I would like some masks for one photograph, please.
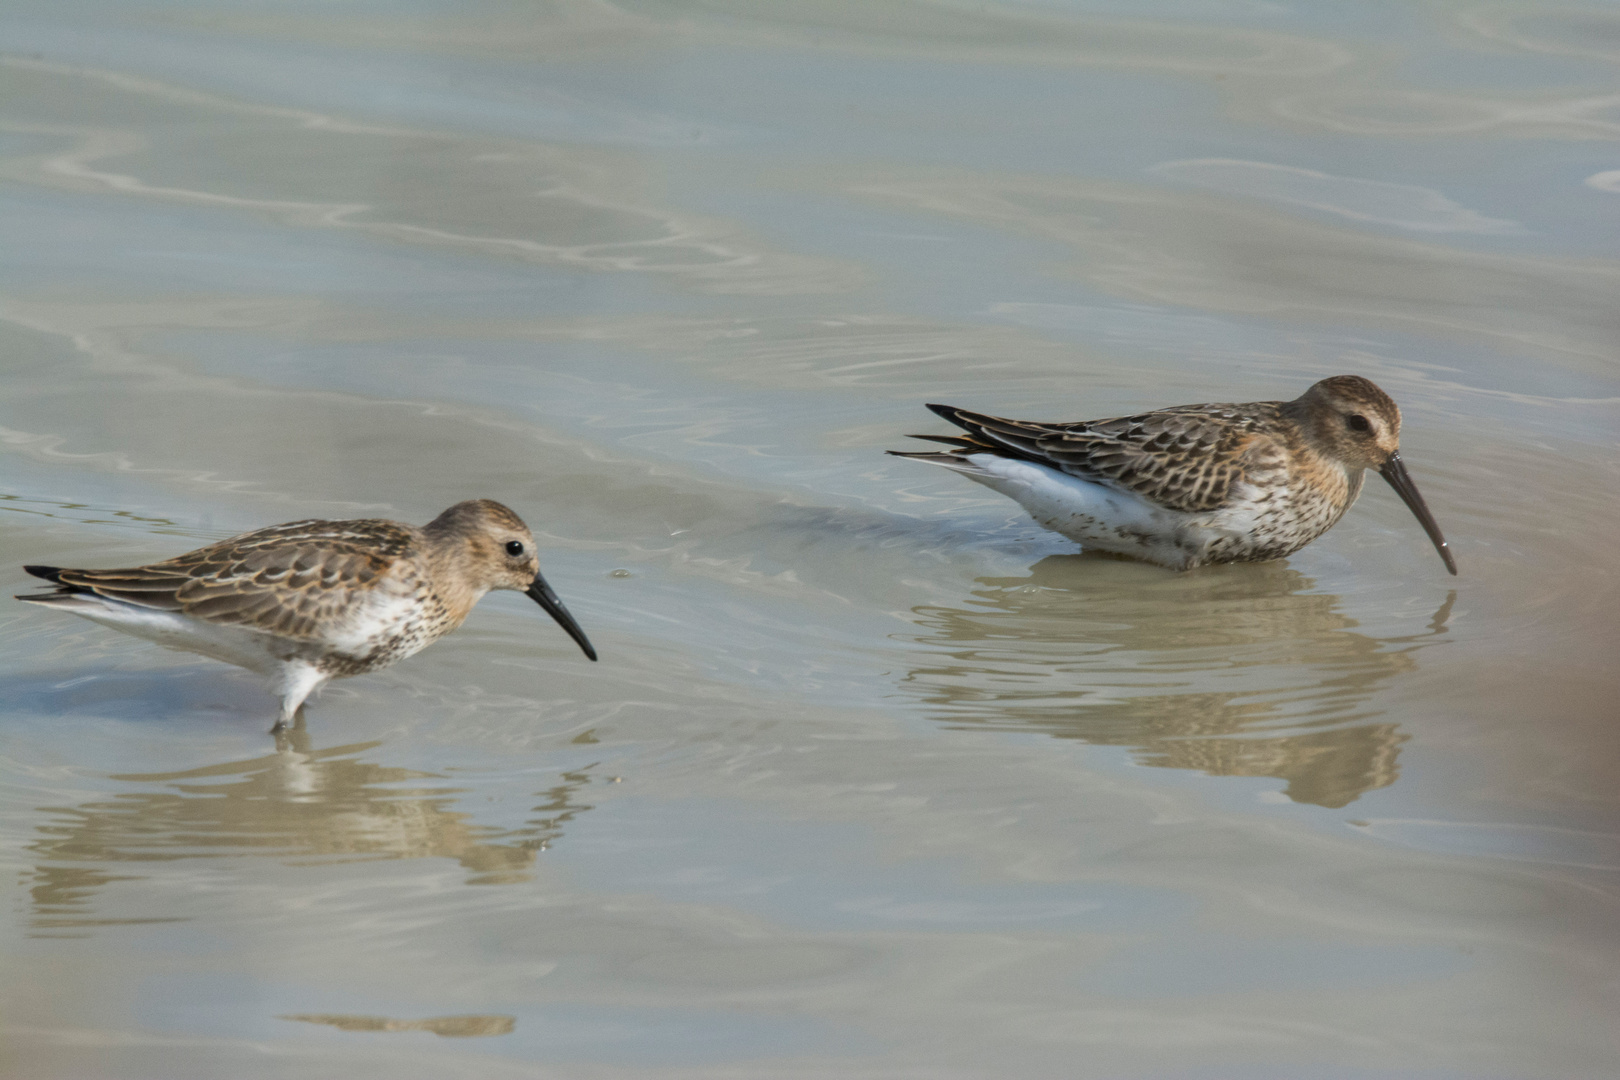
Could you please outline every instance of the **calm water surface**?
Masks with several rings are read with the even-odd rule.
[[[290,738],[265,735],[274,707],[253,676],[42,611],[0,604],[0,843],[7,914],[0,926],[0,1073],[11,1078],[492,1077],[1144,1077],[1204,1080],[1613,1077],[1620,1068],[1620,817],[1616,603],[1620,603],[1620,15],[1608,4],[936,3],[923,0],[412,2],[11,0],[0,27],[0,535],[12,593],[24,562],[121,566],[292,517],[386,515],[420,523],[462,497],[499,497],[536,526],[548,575],[603,653],[596,666],[522,597],[491,596],[457,635],[392,671],[332,686]],[[923,401],[1057,420],[1195,401],[1286,397],[1341,371],[1372,376],[1406,409],[1405,457],[1458,553],[1454,580],[1382,483],[1327,537],[1285,562],[1176,573],[1082,554],[982,488],[880,451],[942,427]]]

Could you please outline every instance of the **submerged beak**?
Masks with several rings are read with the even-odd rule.
[[[583,631],[556,594],[538,572],[525,594],[533,599],[548,612],[579,645],[590,660],[597,661],[597,654]]]
[[[1450,574],[1457,575],[1457,568],[1445,538],[1397,453],[1392,453],[1379,471],[1418,519],[1443,560]]]

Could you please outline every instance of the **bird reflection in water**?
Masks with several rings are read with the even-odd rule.
[[[172,917],[112,917],[99,896],[113,882],[140,880],[157,872],[156,863],[255,855],[286,860],[292,865],[413,858],[452,858],[468,871],[467,884],[506,884],[530,880],[537,853],[561,836],[568,821],[593,807],[578,797],[592,778],[595,764],[561,774],[561,782],[541,793],[529,819],[513,830],[477,824],[468,813],[452,809],[466,789],[429,782],[446,779],[439,774],[373,763],[358,757],[381,744],[375,741],[314,750],[302,725],[280,733],[275,754],[177,772],[115,775],[112,780],[164,789],[122,792],[70,807],[40,807],[49,820],[38,826],[39,838],[27,848],[37,861],[31,872],[34,935],[71,936],[98,926],[180,920]],[[588,731],[573,741],[595,742]]]
[[[1100,574],[1098,557],[1066,555],[1043,558],[1026,578],[982,578],[972,607],[923,606],[913,610],[925,632],[916,639],[939,659],[911,671],[903,682],[952,727],[1039,732],[1094,744],[1129,747],[1140,764],[1226,775],[1283,779],[1288,799],[1336,809],[1397,780],[1399,747],[1406,737],[1369,702],[1375,687],[1396,674],[1416,670],[1415,651],[1443,635],[1455,593],[1449,594],[1421,634],[1377,639],[1354,631],[1355,621],[1338,611],[1339,597],[1306,592],[1315,582],[1279,563],[1210,568],[1189,576],[1170,577],[1126,564]]]

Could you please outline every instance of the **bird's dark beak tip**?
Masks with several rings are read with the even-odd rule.
[[[1438,525],[1397,453],[1392,453],[1378,471],[1396,492],[1421,524],[1443,561],[1450,575],[1459,576],[1453,555]]]
[[[597,661],[597,654],[582,629],[563,604],[560,599],[538,573],[525,593],[547,611],[580,647],[590,661]]]

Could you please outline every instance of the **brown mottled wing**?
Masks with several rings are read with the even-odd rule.
[[[388,572],[397,559],[415,553],[415,536],[408,527],[385,520],[331,521],[310,520],[293,522],[237,536],[166,561],[135,568],[107,570],[60,569],[52,578],[69,591],[87,591],[136,605],[181,613],[216,624],[235,625],[299,639],[316,638],[321,624],[333,618],[353,602],[354,596]]]
[[[985,451],[1035,461],[1087,480],[1107,483],[1143,496],[1172,510],[1200,513],[1225,506],[1234,484],[1243,478],[1251,460],[1250,449],[1276,419],[1279,402],[1185,406],[1131,416],[1072,423],[1052,424],[1009,420],[930,403],[929,408],[969,433],[967,438],[931,437],[958,446],[958,456]]]

